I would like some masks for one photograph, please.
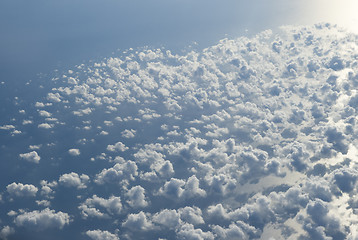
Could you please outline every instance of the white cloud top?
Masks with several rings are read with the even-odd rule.
[[[45,209],[40,211],[37,210],[29,212],[25,212],[19,215],[15,218],[15,223],[17,226],[21,226],[38,231],[40,231],[48,229],[62,229],[66,224],[67,226],[70,222],[70,218],[68,214],[60,211],[58,212],[53,211],[55,210],[51,210],[48,208]]]
[[[19,156],[27,161],[35,163],[39,163],[41,158],[40,157],[36,151],[32,151],[32,152],[20,154]]]

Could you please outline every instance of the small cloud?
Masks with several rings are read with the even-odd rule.
[[[39,123],[38,128],[49,129],[53,128],[54,125],[53,124],[43,123],[41,124],[40,125]]]
[[[32,152],[20,154],[19,156],[27,161],[35,163],[39,163],[40,159],[41,159],[37,152],[36,151],[32,151]]]
[[[87,186],[85,185],[89,182],[90,178],[85,174],[80,175],[76,173],[72,172],[70,173],[61,175],[58,182],[63,185],[67,187],[75,187],[79,189],[82,188],[86,188]]]
[[[15,129],[15,126],[11,125],[2,125],[4,126],[0,126],[0,130],[8,130]]]
[[[13,182],[6,187],[7,191],[11,196],[22,197],[34,197],[38,191],[38,188],[33,185],[29,184],[27,184],[17,183]]]
[[[90,238],[93,240],[119,240],[119,237],[115,234],[108,232],[110,231],[94,230],[87,230],[85,234]]]
[[[10,235],[15,233],[15,231],[12,227],[8,226],[4,226],[0,231],[0,239],[7,240]]]
[[[125,130],[121,133],[122,137],[127,138],[134,138],[136,133],[136,130],[130,129],[132,130],[125,129],[127,130]]]
[[[121,142],[118,142],[113,145],[109,145],[107,146],[107,150],[112,152],[119,151],[123,152],[129,149],[129,148],[125,146],[126,145]]]
[[[78,149],[69,149],[68,151],[70,155],[75,156],[79,156],[80,154],[80,150]]]
[[[14,221],[17,226],[22,227],[20,226],[33,230],[38,231],[42,231],[48,229],[62,229],[62,228],[70,223],[70,216],[66,213],[59,211],[60,212],[55,212],[55,210],[51,210],[48,208],[45,209],[40,211],[37,210],[29,212],[25,212],[17,216]]]

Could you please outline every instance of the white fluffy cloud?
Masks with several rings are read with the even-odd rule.
[[[69,149],[68,151],[70,155],[75,156],[79,156],[80,154],[80,150],[78,149]]]
[[[8,226],[5,226],[1,228],[0,235],[0,239],[5,240],[9,239],[8,238],[8,236],[9,236],[15,232],[15,231],[12,227]]]
[[[135,186],[128,190],[127,194],[126,194],[129,200],[128,199],[128,204],[133,207],[136,208],[146,207],[148,204],[148,203],[145,196],[145,190],[143,187],[139,186]]]
[[[122,209],[122,205],[120,197],[111,196],[111,197],[107,199],[99,197],[95,195],[94,194],[92,198],[85,199],[87,200],[79,206],[81,213],[84,218],[92,217],[107,218],[111,215],[117,215],[121,213]],[[104,213],[102,212],[98,209],[96,207],[102,208],[106,211]]]
[[[99,184],[110,183],[126,183],[130,180],[134,180],[135,178],[138,174],[137,169],[138,171],[138,168],[135,162],[131,161],[128,161],[124,163],[119,163],[115,164],[112,168],[106,169],[104,169],[98,174],[96,176],[95,182]]]
[[[32,230],[40,231],[48,229],[62,229],[66,224],[67,226],[70,222],[70,216],[66,213],[59,211],[60,212],[55,212],[55,210],[51,210],[48,208],[45,209],[40,211],[37,210],[29,212],[25,212],[17,216],[14,221],[17,226],[22,226]]]
[[[127,148],[129,147],[124,146],[126,145],[121,142],[118,142],[113,145],[109,145],[107,146],[107,150],[112,152],[119,151],[123,152],[129,149]]]
[[[93,240],[119,240],[119,237],[115,234],[108,232],[110,231],[94,230],[87,230],[85,234],[90,238]]]
[[[35,163],[39,163],[41,158],[40,157],[36,151],[32,151],[32,152],[20,154],[19,156],[27,161]]]
[[[129,228],[133,230],[137,230],[144,231],[149,230],[153,228],[153,223],[150,221],[145,213],[141,211],[137,214],[129,214],[127,218],[123,223],[123,227]]]
[[[33,185],[29,184],[27,184],[17,183],[13,182],[6,187],[7,191],[11,196],[22,197],[34,197],[38,191],[38,188]]]
[[[73,172],[71,173],[61,175],[58,182],[63,185],[67,187],[85,188],[87,187],[86,185],[89,181],[90,180],[88,175],[84,174],[79,175],[79,174]]]

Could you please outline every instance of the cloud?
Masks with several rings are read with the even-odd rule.
[[[180,217],[182,221],[195,225],[202,224],[204,224],[204,220],[202,216],[202,212],[200,208],[193,206],[195,207],[191,207],[187,206],[188,207],[181,208],[177,211],[180,213]]]
[[[153,229],[153,223],[148,219],[146,214],[142,211],[137,214],[129,214],[126,220],[123,222],[122,226],[133,230],[147,231],[148,230]]]
[[[138,171],[138,168],[135,162],[128,160],[130,161],[128,161],[124,163],[119,163],[115,164],[112,168],[107,169],[103,169],[100,173],[96,175],[95,182],[99,184],[112,183],[128,183],[128,181],[132,180],[136,179],[135,178],[138,174],[137,169]]]
[[[78,207],[81,211],[81,213],[84,218],[91,217],[108,218],[110,214],[111,215],[117,215],[121,213],[122,209],[122,205],[121,198],[119,197],[111,196],[111,197],[107,199],[96,196],[98,195],[93,195],[92,198],[89,198],[83,203]],[[95,207],[99,207],[105,209],[106,213],[101,212],[100,210]]]
[[[354,188],[356,184],[358,178],[358,174],[357,170],[346,168],[342,168],[344,169],[338,169],[333,172],[333,177],[335,182],[341,191],[350,193]]]
[[[135,208],[142,208],[148,206],[148,203],[145,196],[145,190],[143,187],[139,186],[135,186],[128,190],[128,192],[126,194],[129,200],[127,201],[129,205]]]
[[[69,149],[68,151],[70,155],[75,156],[79,156],[80,154],[80,150],[78,149]]]
[[[213,234],[210,232],[204,232],[203,230],[199,229],[195,229],[193,225],[191,224],[185,223],[187,224],[182,225],[179,230],[177,234],[179,238],[183,239],[194,240],[202,240],[206,239],[210,240],[211,239],[215,239]]]
[[[15,231],[12,227],[8,226],[4,226],[4,228],[3,226],[0,232],[0,239],[7,240],[10,235],[15,233]]]
[[[162,225],[167,228],[175,228],[180,225],[180,214],[175,210],[171,210],[165,209],[160,212],[154,215],[152,219],[154,220],[151,220],[155,223]]]
[[[61,97],[59,93],[48,93],[47,98],[47,100],[54,102],[61,102]]]
[[[32,230],[39,231],[45,230],[48,229],[62,229],[62,228],[70,223],[70,216],[66,213],[60,211],[58,212],[53,211],[55,210],[51,210],[48,208],[45,209],[40,211],[37,210],[29,212],[25,212],[17,216],[14,221],[17,226],[22,226]]]
[[[8,130],[15,129],[15,126],[11,125],[2,125],[4,126],[0,126],[0,129],[3,130]]]
[[[136,130],[131,129],[129,130],[127,129],[125,130],[121,133],[122,137],[127,138],[134,138],[136,133]]]
[[[27,153],[19,154],[20,158],[26,159],[24,160],[31,162],[39,164],[37,163],[39,163],[41,158],[40,157],[36,151],[34,151]]]
[[[42,123],[38,125],[38,128],[49,129],[53,128],[55,126],[52,124],[46,123]]]
[[[81,189],[81,188],[85,188],[88,186],[86,186],[90,179],[88,175],[84,174],[79,175],[79,174],[72,172],[70,173],[61,175],[58,182],[63,185],[67,187],[75,187]]]
[[[11,196],[22,197],[35,197],[37,192],[38,192],[38,188],[33,185],[29,184],[27,184],[17,183],[13,182],[6,187],[7,191]]]
[[[107,146],[107,150],[112,152],[119,151],[123,152],[129,149],[129,148],[125,146],[126,145],[121,142],[118,142],[113,145],[109,145]]]
[[[111,233],[107,231],[97,230],[87,230],[85,234],[90,238],[93,240],[119,240],[119,237],[115,234]]]

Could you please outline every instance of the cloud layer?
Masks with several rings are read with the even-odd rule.
[[[14,156],[34,163],[28,173],[41,172],[35,166],[44,166],[51,174],[43,172],[25,184],[20,181],[9,183],[2,192],[2,205],[6,210],[14,200],[19,207],[1,217],[2,237],[24,233],[36,237],[39,231],[56,230],[61,234],[72,225],[80,226],[74,236],[90,239],[260,239],[260,237],[280,239],[356,239],[357,182],[358,178],[356,125],[358,96],[356,89],[358,85],[358,37],[329,24],[304,27],[283,27],[276,34],[269,30],[250,38],[224,39],[216,45],[199,51],[192,50],[180,56],[163,49],[128,50],[122,57],[111,57],[99,62],[84,64],[54,77],[48,92],[32,103],[37,117],[25,124],[23,119],[3,125],[0,130],[8,133],[9,138],[17,137],[10,132],[18,129],[25,136],[33,134],[26,126],[35,125],[40,137]],[[20,202],[23,197],[30,199],[28,203]],[[52,133],[49,138],[43,133]]]

